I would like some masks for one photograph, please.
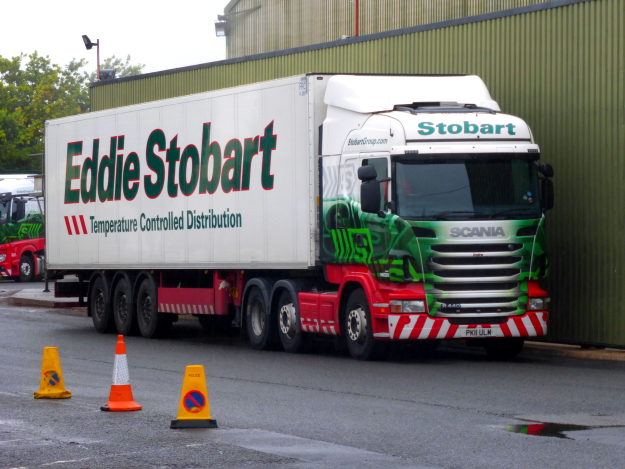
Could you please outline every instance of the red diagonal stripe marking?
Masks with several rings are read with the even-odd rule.
[[[413,329],[409,334],[409,338],[414,339],[418,338],[424,327],[425,323],[427,319],[425,315],[421,316],[420,315]]]
[[[511,337],[512,335],[510,328],[507,323],[504,323],[500,325],[501,327],[501,329],[504,335],[504,337]]]
[[[514,318],[515,322],[516,325],[520,333],[521,337],[527,337],[529,334],[526,327],[522,320],[522,318]]]
[[[80,215],[80,219],[82,228],[83,228],[83,232],[84,234],[88,234],[88,232],[84,218],[84,216],[82,215]]]
[[[444,320],[440,320],[436,319],[434,325],[431,330],[430,334],[428,335],[428,339],[434,339],[437,337],[444,322]]]
[[[77,216],[72,216],[72,219],[75,230],[77,235],[79,235],[81,234],[80,231],[76,217]]]
[[[536,331],[538,337],[544,335],[544,333],[542,325],[536,314],[530,314],[529,317]]]
[[[66,225],[68,232],[69,236],[70,235],[74,234],[72,233],[71,224],[70,224],[68,216],[66,216],[64,217]]]
[[[459,325],[455,325],[451,324],[449,329],[446,335],[446,338],[452,338],[456,335],[455,334],[459,328]]]

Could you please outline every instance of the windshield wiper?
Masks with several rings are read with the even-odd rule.
[[[511,214],[517,212],[523,212],[523,214],[527,215],[536,216],[536,214],[534,210],[529,209],[522,207],[516,207],[518,208],[513,208],[500,211],[499,212],[495,212],[489,216],[489,218],[493,218],[497,216],[506,215]]]

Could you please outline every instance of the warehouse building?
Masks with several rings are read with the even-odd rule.
[[[360,0],[359,35],[355,35],[355,1],[290,2],[286,0],[242,0],[230,2],[223,14],[229,59],[221,61],[91,84],[93,111],[311,72],[344,73],[467,73],[481,76],[504,111],[524,118],[534,131],[544,161],[555,165],[556,208],[548,214],[550,248],[552,305],[550,339],[562,342],[625,346],[625,302],[619,292],[625,281],[625,250],[620,239],[621,228],[625,228],[625,167],[621,160],[625,150],[625,0],[488,1],[466,0]],[[323,5],[316,13],[306,10],[308,2]],[[300,11],[288,5],[300,3]]]

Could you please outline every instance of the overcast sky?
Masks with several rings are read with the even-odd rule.
[[[3,0],[1,4],[0,55],[8,59],[22,52],[28,54],[35,51],[63,67],[73,58],[86,58],[89,62],[87,71],[95,70],[97,62],[96,48],[87,51],[80,37],[85,33],[93,42],[100,39],[101,59],[114,55],[125,58],[130,53],[132,64],[145,64],[144,73],[163,70],[225,59],[225,38],[217,38],[213,24],[229,0],[180,0],[169,2],[125,0],[86,1],[70,0],[47,1],[33,0],[27,2]]]

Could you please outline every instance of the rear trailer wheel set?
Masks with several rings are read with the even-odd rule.
[[[202,308],[172,306],[163,311],[158,302],[159,287],[154,275],[144,272],[138,273],[121,271],[108,276],[103,273],[95,273],[90,280],[88,298],[88,308],[96,330],[101,333],[117,332],[123,335],[141,335],[146,338],[159,338],[167,335],[178,314],[190,314],[198,317],[201,326],[207,331],[226,330],[234,325],[243,327],[253,348],[260,350],[269,350],[281,348],[290,353],[302,353],[310,350],[317,330],[306,330],[302,323],[299,292],[304,290],[301,284],[292,280],[251,279],[245,289],[238,317],[236,308],[228,308],[229,314],[197,314]],[[337,339],[343,343],[353,358],[359,360],[373,360],[382,358],[389,342],[374,338],[373,319],[369,300],[363,288],[355,288],[345,294],[347,298],[340,311],[340,333],[336,333]],[[513,359],[522,351],[524,338],[493,338],[476,340],[473,344],[484,348],[489,358],[499,360]],[[426,349],[431,353],[440,344],[440,340],[412,340],[411,347],[421,352]],[[213,304],[203,311],[214,313]],[[188,290],[204,290],[196,288]]]

